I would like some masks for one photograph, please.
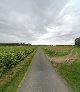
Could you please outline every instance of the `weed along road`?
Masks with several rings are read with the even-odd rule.
[[[29,68],[28,71],[25,76],[24,79],[18,89],[17,92],[70,92],[70,90],[64,82],[59,76],[54,69],[50,63],[41,49],[38,49],[37,53],[35,55]]]

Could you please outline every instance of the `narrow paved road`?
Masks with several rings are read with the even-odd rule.
[[[22,86],[18,88],[18,92],[70,92],[69,88],[68,88],[62,80],[55,71],[54,69],[46,57],[41,49],[39,49],[34,57],[32,62],[27,73],[26,74],[26,75],[21,85]]]

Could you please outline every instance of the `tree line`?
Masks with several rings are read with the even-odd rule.
[[[0,46],[31,46],[31,44],[30,43],[24,44],[26,43],[0,43]]]

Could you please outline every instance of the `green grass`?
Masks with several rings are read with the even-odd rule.
[[[76,60],[78,61],[72,63],[71,65],[63,64],[58,64],[57,67],[58,70],[64,78],[70,85],[74,91],[75,92],[80,92],[80,60]]]
[[[47,55],[51,57],[56,56],[64,56],[69,54],[71,52],[69,51],[59,52],[51,51],[47,49],[44,49]]]
[[[0,92],[16,92],[16,91],[18,87],[26,72],[29,66],[34,55],[34,53],[33,53],[30,55],[21,62],[24,62],[24,64],[21,69],[18,70],[15,75],[11,80],[6,83],[7,84],[3,86],[0,90]]]
[[[72,88],[74,92],[80,92],[80,58],[79,58],[76,60],[71,64],[62,63],[64,64],[58,64],[56,63],[55,67],[60,74],[67,82],[71,87]],[[51,47],[48,48],[43,51],[45,51],[47,55],[51,57],[52,56],[62,56],[66,55],[70,52],[62,52],[56,53],[56,55],[55,54],[54,50],[52,53],[50,50],[47,50],[53,48]],[[73,53],[74,54],[77,52],[79,55],[80,57],[80,47],[73,46],[71,47],[70,45],[70,48],[74,50]],[[55,47],[58,48],[62,48],[60,47]],[[64,48],[66,48],[65,45]],[[69,48],[69,47],[68,46],[68,48]]]

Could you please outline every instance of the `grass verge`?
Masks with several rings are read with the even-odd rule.
[[[69,65],[65,64],[57,64],[56,68],[57,68],[58,71],[68,83],[72,88],[74,92],[80,92],[80,60],[76,60],[78,61],[72,63],[72,64]]]
[[[7,81],[6,84],[0,87],[0,92],[16,92],[16,91],[18,87],[26,72],[28,68],[35,53],[34,51],[32,54],[31,54],[26,58],[19,64],[18,63],[18,68],[16,68],[17,66],[15,68],[16,73],[12,75],[11,74],[12,78],[9,78],[11,79]],[[14,75],[14,76],[13,77],[13,75]]]
[[[72,64],[62,63],[56,63],[54,62],[52,63],[55,68],[61,76],[65,79],[72,89],[73,92],[80,92],[80,58],[78,58],[78,59],[71,63]],[[74,50],[73,54],[75,54],[77,52],[79,55],[80,57],[80,47],[72,47]],[[53,54],[56,52],[51,52],[47,50],[44,50],[46,54],[50,57],[56,56]],[[63,52],[58,53],[61,55],[59,55],[55,54],[58,56],[63,56],[67,54],[67,53],[62,54]]]
[[[53,51],[46,49],[44,49],[45,53],[49,56],[51,57],[56,56],[64,56],[69,54],[70,52],[70,51],[58,52]]]

